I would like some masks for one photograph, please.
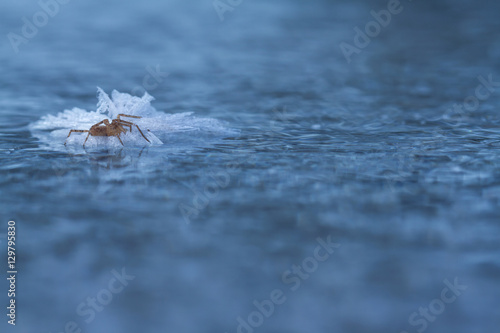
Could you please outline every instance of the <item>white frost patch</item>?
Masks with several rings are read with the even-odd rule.
[[[232,136],[238,133],[234,130],[228,129],[222,122],[211,118],[200,118],[193,116],[191,112],[176,114],[168,114],[156,110],[150,103],[155,99],[146,92],[142,98],[114,90],[110,97],[100,88],[98,88],[98,102],[96,111],[88,111],[77,108],[66,110],[55,115],[46,115],[39,120],[29,125],[32,134],[45,144],[53,148],[62,147],[68,134],[71,129],[84,130],[89,130],[91,126],[105,119],[111,120],[116,118],[118,114],[125,114],[143,117],[139,119],[123,117],[121,119],[132,122],[138,126],[151,143],[147,142],[140,134],[134,125],[131,132],[123,133],[120,136],[125,146],[137,146],[158,145],[175,140],[175,135],[188,134],[191,139],[199,138],[202,142],[206,136]],[[89,137],[84,147],[123,147],[116,137]],[[88,133],[72,133],[67,140],[67,146],[82,146]]]

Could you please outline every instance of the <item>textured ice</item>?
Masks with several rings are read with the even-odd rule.
[[[131,121],[138,126],[151,143],[146,142],[134,125],[131,131],[119,135],[125,146],[137,146],[160,145],[175,140],[175,136],[183,137],[187,134],[191,140],[198,138],[202,140],[208,136],[217,136],[221,137],[234,135],[238,132],[225,126],[223,122],[210,118],[202,118],[194,116],[192,112],[188,112],[176,114],[169,114],[158,111],[150,104],[155,99],[146,92],[141,98],[113,90],[111,97],[98,87],[98,102],[96,111],[88,111],[79,108],[75,108],[61,112],[56,115],[47,115],[33,123],[29,127],[33,134],[44,144],[54,148],[63,146],[70,129],[86,130],[95,124],[105,119],[114,119],[120,114],[140,116],[140,119],[130,118],[123,118],[124,120]],[[85,147],[123,147],[116,137],[97,137],[89,136]],[[77,146],[82,146],[88,133],[72,133],[66,142],[68,147]]]

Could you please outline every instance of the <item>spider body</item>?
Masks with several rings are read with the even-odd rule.
[[[119,114],[116,119],[112,119],[111,124],[108,119],[104,119],[104,120],[98,123],[91,126],[89,130],[70,130],[67,139],[74,132],[89,132],[83,144],[84,147],[87,140],[90,135],[95,136],[116,136],[122,145],[124,145],[120,137],[120,133],[125,133],[128,131],[123,127],[128,127],[129,131],[132,132],[132,126],[135,126],[146,141],[150,142],[144,135],[140,128],[132,122],[126,121],[119,117],[141,118],[142,117],[123,114]]]

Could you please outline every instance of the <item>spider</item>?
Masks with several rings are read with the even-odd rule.
[[[129,131],[132,132],[132,126],[136,126],[140,133],[146,141],[150,142],[144,135],[140,128],[132,122],[127,121],[120,119],[120,116],[125,117],[138,118],[142,118],[139,116],[135,116],[123,114],[118,114],[117,118],[112,120],[111,123],[106,119],[94,125],[88,130],[70,130],[67,138],[64,144],[65,146],[67,140],[72,132],[89,132],[83,144],[84,148],[87,140],[90,135],[95,136],[116,136],[122,145],[124,144],[120,138],[120,134],[127,131],[122,127],[129,127]]]

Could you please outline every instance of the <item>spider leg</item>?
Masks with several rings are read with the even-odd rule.
[[[141,118],[143,117],[130,115],[124,114],[118,114],[117,119],[121,120],[120,117],[120,116],[125,117],[137,118]]]
[[[65,141],[64,145],[66,145],[68,137],[69,138],[71,134],[71,133],[76,132],[89,132],[89,130],[70,130],[70,131]]]
[[[133,124],[133,122],[126,121],[121,119],[117,120],[119,121],[119,123],[129,124]]]
[[[140,133],[144,138],[144,139],[150,143],[151,143],[145,136],[141,130],[138,125],[135,125],[139,131]]]
[[[130,133],[132,129],[132,125],[135,125],[131,122],[128,122],[120,119],[118,123],[120,124],[118,125],[124,126],[128,126],[129,128]]]
[[[132,129],[132,125],[135,125],[137,129],[138,129],[140,133],[147,142],[151,143],[143,133],[139,127],[139,126],[131,122],[120,119],[120,117],[127,117],[139,119],[143,117],[130,115],[124,114],[118,114],[117,117],[118,122],[119,120],[120,125],[129,126],[130,130],[131,133]]]
[[[98,126],[104,123],[105,125],[109,125],[109,121],[108,119],[104,119],[104,120],[97,123],[92,126],[92,127],[97,126]]]
[[[124,145],[120,137],[120,133],[116,136],[122,145],[123,146]]]
[[[90,131],[88,131],[89,133],[86,138],[83,144],[83,147],[85,147],[85,144],[88,139],[88,138],[90,135]]]

